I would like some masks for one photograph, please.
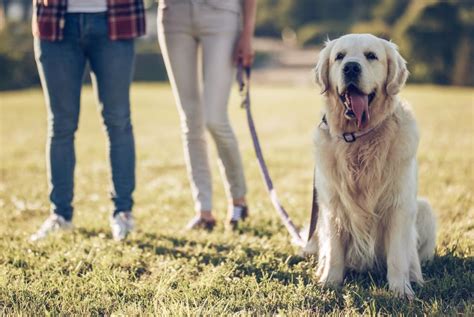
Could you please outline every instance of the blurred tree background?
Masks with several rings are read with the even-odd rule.
[[[371,33],[384,38],[392,40],[399,45],[401,51],[407,60],[412,74],[410,81],[415,82],[474,86],[474,0],[272,0],[257,0],[259,5],[256,35],[281,39],[289,34],[299,46],[320,45],[328,38],[334,38],[347,33]],[[22,88],[38,84],[38,80],[32,50],[32,38],[30,32],[31,0],[3,0],[0,13],[0,90]],[[146,0],[149,13],[150,35],[138,43],[137,54],[136,80],[165,80],[166,76],[156,40],[155,21],[156,3],[152,0]]]
[[[412,75],[410,79],[413,82],[462,85],[474,86],[474,0],[300,0],[296,1],[274,0],[259,0],[259,4],[257,34],[267,36],[279,36],[283,30],[290,28],[296,35],[297,42],[301,45],[315,44],[320,45],[326,38],[335,38],[347,33],[370,33],[393,41],[398,44],[403,55],[408,61]]]

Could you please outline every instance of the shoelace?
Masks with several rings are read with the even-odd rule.
[[[133,223],[133,219],[131,215],[131,214],[123,212],[122,212],[118,214],[115,219],[116,225],[118,225],[127,229],[132,229],[134,224]]]

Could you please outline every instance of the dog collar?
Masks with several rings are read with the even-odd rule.
[[[368,134],[373,131],[375,127],[366,131],[360,132],[345,132],[341,134],[343,135],[336,135],[336,137],[341,139],[345,141],[347,143],[352,143],[356,141],[357,139],[362,137]],[[320,123],[319,126],[322,130],[325,130],[329,132],[329,126],[327,122],[326,115],[327,114],[324,114]]]

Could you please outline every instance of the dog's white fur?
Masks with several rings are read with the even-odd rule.
[[[419,138],[415,119],[408,105],[400,100],[397,95],[408,77],[406,63],[393,43],[368,34],[351,34],[328,42],[321,52],[315,69],[316,81],[322,88],[325,101],[323,110],[327,119],[329,130],[318,129],[315,136],[316,158],[316,186],[320,210],[316,232],[303,251],[307,253],[317,253],[319,258],[317,273],[320,283],[336,285],[342,284],[345,268],[363,271],[374,268],[386,268],[389,288],[397,294],[411,298],[415,296],[410,281],[423,284],[420,262],[432,259],[435,251],[436,226],[433,212],[427,200],[417,200],[417,171],[416,154]],[[357,61],[362,67],[359,89],[367,95],[374,90],[377,94],[369,106],[370,120],[365,130],[373,129],[370,133],[349,144],[336,136],[345,132],[357,131],[357,123],[344,117],[344,107],[339,97],[344,85],[342,68],[347,61]],[[368,60],[365,54],[370,51],[377,56],[378,60]],[[335,60],[339,52],[346,54],[342,60]]]

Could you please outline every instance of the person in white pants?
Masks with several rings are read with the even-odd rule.
[[[221,168],[227,191],[231,195],[228,222],[233,228],[249,214],[246,202],[246,186],[241,157],[237,141],[228,117],[228,100],[235,73],[235,66],[239,61],[245,66],[251,66],[253,59],[252,40],[255,26],[256,0],[160,0],[158,11],[158,39],[180,116],[182,129],[185,158],[197,214],[188,225],[188,229],[201,228],[211,230],[216,223],[212,213],[212,184],[208,158],[205,131],[209,131],[216,144]]]

